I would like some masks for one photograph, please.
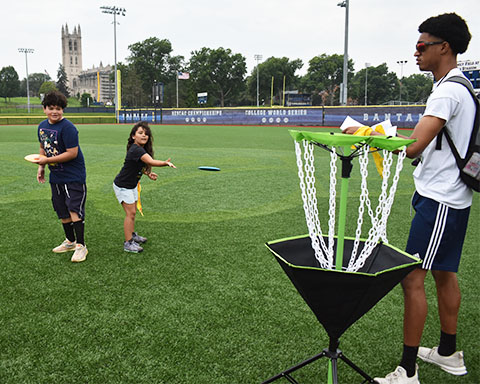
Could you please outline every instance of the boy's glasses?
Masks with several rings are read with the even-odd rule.
[[[418,51],[420,53],[425,52],[428,46],[440,44],[444,43],[444,41],[436,41],[434,42],[421,42],[416,44],[416,51]]]

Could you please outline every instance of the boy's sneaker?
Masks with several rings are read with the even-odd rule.
[[[53,252],[58,253],[62,253],[70,251],[74,251],[76,246],[76,242],[71,242],[67,239],[65,239],[60,245],[52,249]]]
[[[71,261],[74,262],[82,262],[86,260],[86,257],[88,253],[87,247],[86,246],[81,244],[77,244],[75,250],[74,254],[72,256]]]
[[[147,242],[147,238],[143,237],[139,235],[135,232],[133,232],[132,235],[132,240],[138,244],[146,243]]]
[[[467,370],[464,363],[463,351],[458,351],[449,356],[445,356],[439,355],[438,351],[438,347],[428,348],[423,347],[419,347],[418,353],[418,357],[422,360],[426,362],[431,363],[438,366],[445,371],[451,374],[459,376],[467,374]]]
[[[124,251],[134,253],[138,253],[143,251],[143,248],[133,240],[129,240],[131,241],[125,241],[124,244]]]
[[[415,375],[412,377],[408,377],[406,371],[402,366],[398,366],[395,371],[391,372],[384,378],[374,378],[374,381],[379,384],[420,384],[418,377],[418,365],[416,368]]]

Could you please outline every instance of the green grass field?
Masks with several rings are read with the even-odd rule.
[[[62,228],[51,206],[49,186],[36,183],[36,166],[23,160],[24,155],[39,152],[35,126],[0,126],[0,383],[26,383],[209,383],[237,384],[258,383],[319,352],[329,344],[326,333],[264,245],[267,241],[306,233],[292,138],[284,127],[252,127],[154,126],[155,157],[162,160],[171,157],[178,169],[158,168],[159,180],[142,179],[142,200],[145,217],[137,216],[136,230],[149,239],[142,254],[128,254],[123,251],[123,211],[112,192],[112,182],[123,162],[130,125],[80,125],[80,143],[87,165],[86,241],[89,251],[87,262],[71,264],[69,254],[53,254],[50,250],[64,239]],[[372,376],[382,376],[396,368],[401,354],[403,303],[401,290],[398,286],[342,335],[340,347],[347,357]],[[459,347],[464,350],[469,375],[456,377],[419,361],[421,383],[480,383],[478,276],[479,272],[479,197],[476,193],[459,275],[463,296],[458,335]],[[389,222],[389,241],[401,249],[405,247],[410,221],[410,199],[414,189],[411,174],[414,168],[406,161]],[[423,340],[425,346],[438,345],[439,330],[433,281],[430,275],[427,281],[430,308]],[[326,383],[327,361],[321,360],[298,371],[294,376],[301,383]],[[354,176],[350,182],[349,217],[357,217],[358,176]],[[339,361],[339,383],[361,383],[361,377]],[[319,192],[320,212],[325,223],[328,192],[327,188]],[[370,193],[376,197],[379,183],[372,164]],[[218,166],[222,172],[200,172],[197,166]],[[319,166],[328,167],[327,155],[319,152]],[[325,169],[317,177],[327,181],[329,173]],[[355,222],[351,219],[346,233],[352,234]]]
[[[27,105],[29,99],[25,96],[26,97],[15,97],[4,99],[6,98],[0,98],[0,108],[4,108],[9,106],[22,105]],[[81,102],[77,98],[73,97],[68,97],[68,105],[72,107],[77,107],[81,106]],[[32,96],[29,101],[31,105],[41,105],[41,99],[36,96]]]
[[[30,97],[30,112],[28,112],[26,97],[15,97],[10,99],[0,99],[0,125],[36,125],[46,117],[41,106],[40,97]],[[99,112],[77,113],[71,113],[68,107],[81,107],[81,103],[76,97],[69,97],[65,116],[76,124],[101,124],[116,123],[114,109],[112,113]]]

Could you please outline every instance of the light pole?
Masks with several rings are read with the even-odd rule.
[[[343,81],[341,89],[340,101],[341,105],[347,105],[347,93],[348,71],[348,37],[349,15],[349,0],[344,0],[336,5],[340,6],[345,8],[345,39],[344,44],[343,77]]]
[[[407,62],[407,60],[400,60],[396,62],[401,66],[401,73],[400,80],[399,100],[399,101],[401,105],[402,95],[402,87],[403,71],[403,67]]]
[[[372,65],[369,63],[365,63],[365,69],[366,67],[365,76],[365,107],[368,103],[367,102],[367,94],[368,76],[368,68]]]
[[[257,62],[257,107],[259,107],[259,62],[262,58],[263,56],[259,54],[255,54],[254,57]]]
[[[27,57],[28,53],[34,53],[34,49],[28,48],[18,48],[18,51],[21,53],[25,53],[26,69],[26,76],[27,96],[27,103],[28,113],[30,113],[30,105],[29,88],[29,84],[28,63],[28,59]]]
[[[118,95],[117,62],[116,39],[116,15],[120,15],[125,16],[126,8],[121,8],[114,6],[103,6],[99,8],[102,10],[102,13],[113,14],[114,18],[113,25],[114,23],[114,62],[115,70],[114,68],[115,88],[115,101],[114,99],[115,111],[116,121],[118,124]]]

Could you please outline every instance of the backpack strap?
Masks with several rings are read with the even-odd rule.
[[[450,147],[456,161],[457,165],[461,170],[464,166],[463,162],[464,162],[455,146],[452,140],[445,127],[443,127],[441,133],[443,132],[448,143]],[[438,141],[437,144],[438,146]]]
[[[441,150],[442,146],[442,141],[443,133],[446,132],[445,125],[437,135],[436,145],[435,150]]]
[[[469,91],[473,98],[474,97],[476,99],[475,91],[474,91],[472,83],[469,80],[462,76],[453,76],[443,81],[459,83],[465,86]]]
[[[453,76],[443,81],[448,82],[446,81],[458,83],[466,87],[473,99],[476,107],[476,111],[472,133],[472,137],[476,137],[479,133],[480,117],[480,107],[479,100],[475,93],[472,85],[469,80],[462,76]],[[465,159],[461,158],[450,136],[447,131],[445,125],[437,135],[437,140],[435,150],[441,150],[442,137],[444,134],[455,158],[457,164],[460,169],[462,169],[464,165],[463,164]],[[469,148],[472,143],[470,139]]]

